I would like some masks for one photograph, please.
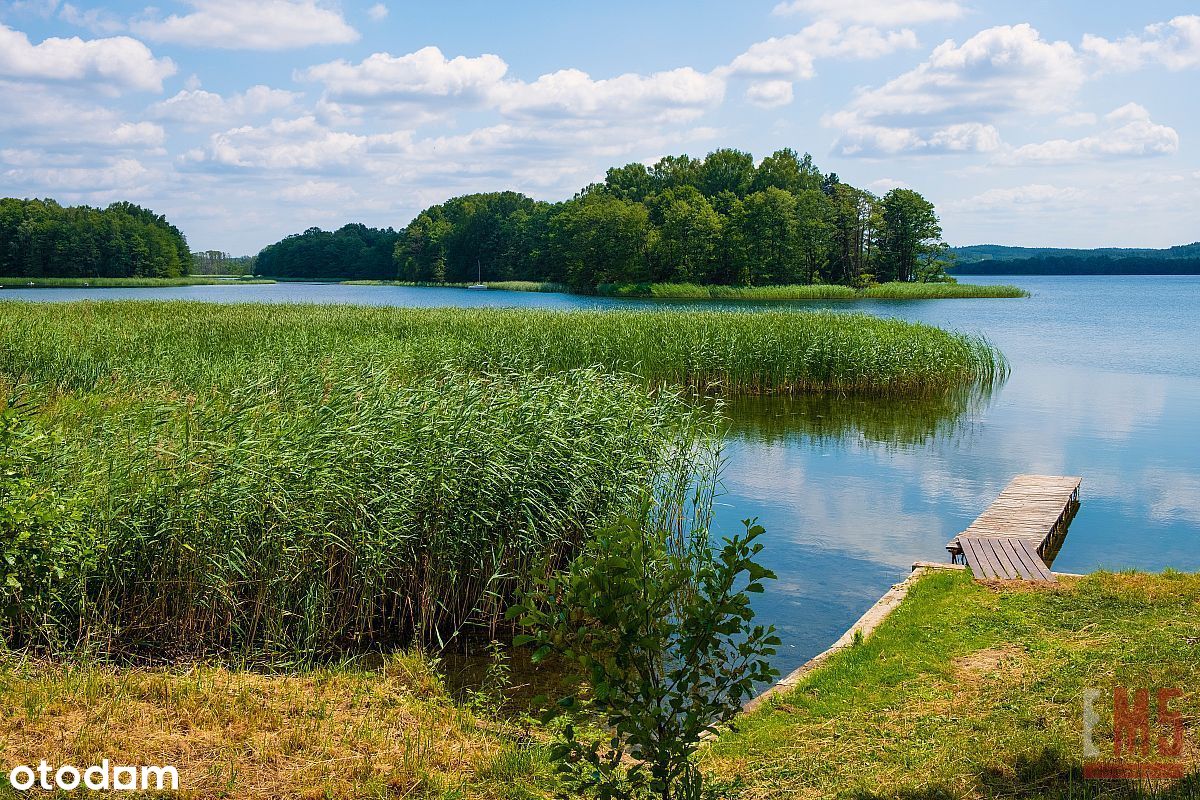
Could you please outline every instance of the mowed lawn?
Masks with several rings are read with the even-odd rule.
[[[966,572],[936,572],[919,580],[904,603],[872,638],[836,656],[797,688],[744,719],[736,732],[725,735],[704,754],[707,770],[734,784],[733,796],[742,798],[845,797],[857,798],[1124,797],[1129,796],[1200,797],[1200,575],[1165,573],[1160,575],[1100,573],[1080,579],[1064,579],[1061,588],[1046,590],[1017,585],[989,586],[974,583]],[[1168,707],[1183,714],[1185,779],[1144,785],[1083,779],[1083,695],[1088,687],[1100,690],[1094,738],[1103,760],[1113,759],[1112,694],[1116,685],[1151,689],[1151,739],[1171,734],[1169,726],[1155,726],[1154,698],[1157,687],[1177,687],[1185,693]],[[1152,742],[1150,761],[1161,761]]]

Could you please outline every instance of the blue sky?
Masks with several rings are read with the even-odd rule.
[[[194,248],[250,253],[288,233],[356,221],[401,227],[422,208],[456,194],[512,188],[543,199],[563,199],[616,164],[732,146],[763,156],[782,146],[811,152],[821,168],[881,194],[893,186],[915,187],[938,205],[948,242],[1053,246],[1163,246],[1200,240],[1195,209],[1200,205],[1200,107],[1194,87],[1200,77],[1200,20],[1193,3],[985,2],[966,0],[780,0],[732,2],[453,3],[200,0],[159,5],[19,0],[0,5],[0,193],[98,205],[125,198],[165,213],[184,230]]]

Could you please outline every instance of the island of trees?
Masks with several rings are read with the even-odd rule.
[[[271,277],[338,280],[349,278],[441,283],[520,280],[557,283],[586,292],[607,284],[676,283],[739,286],[829,283],[863,287],[874,282],[945,280],[946,248],[933,204],[911,189],[895,189],[880,197],[818,170],[810,155],[783,148],[756,164],[750,153],[721,148],[698,160],[685,155],[665,157],[650,167],[637,162],[608,170],[605,181],[586,187],[569,200],[552,204],[510,191],[460,196],[426,209],[400,232],[348,225],[332,233],[313,228],[265,248],[258,256],[257,273]]]
[[[189,274],[192,258],[185,236],[162,215],[128,202],[116,202],[103,209],[86,206],[66,207],[51,200],[0,198],[0,276],[75,278],[122,278],[126,277],[175,278]]]

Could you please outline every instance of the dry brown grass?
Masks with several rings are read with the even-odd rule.
[[[501,723],[483,720],[452,702],[433,670],[419,655],[392,656],[377,670],[324,670],[295,675],[265,675],[207,666],[163,671],[40,664],[10,665],[0,673],[0,760],[7,765],[47,763],[87,766],[108,759],[114,764],[176,766],[184,798],[235,798],[484,797],[514,796],[523,776],[504,773],[513,763],[520,732]]]

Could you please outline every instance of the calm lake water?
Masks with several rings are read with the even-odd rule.
[[[973,520],[1018,472],[1082,475],[1082,506],[1054,566],[1063,572],[1126,568],[1200,570],[1200,277],[1015,277],[986,280],[1021,285],[1033,293],[1032,299],[788,303],[791,307],[851,309],[985,334],[1008,356],[1012,377],[988,397],[954,399],[936,404],[784,399],[740,402],[729,408],[732,421],[717,525],[732,533],[745,517],[758,517],[769,533],[766,561],[780,576],[759,604],[760,619],[776,624],[785,642],[776,665],[786,672],[828,645],[892,584],[907,575],[913,560],[945,560],[944,544]],[[309,284],[276,284],[137,289],[29,289],[0,291],[0,299],[48,300],[162,298],[234,302],[309,302],[409,306],[515,306],[548,308],[679,307],[692,305],[543,294]]]

